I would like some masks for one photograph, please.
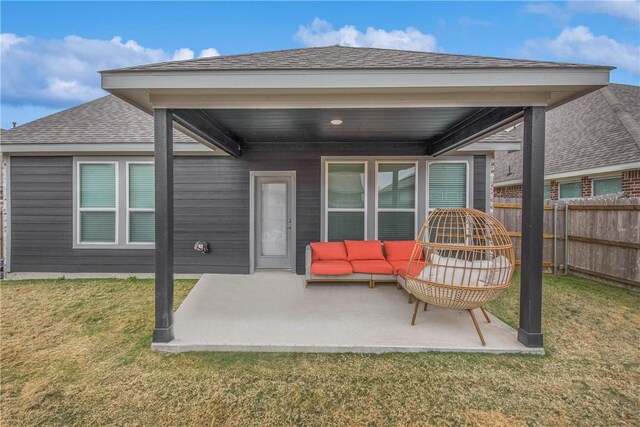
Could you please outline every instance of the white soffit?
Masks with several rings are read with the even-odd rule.
[[[526,105],[555,106],[607,85],[609,81],[609,71],[600,69],[566,69],[562,70],[532,69],[477,69],[473,70],[369,70],[277,71],[198,71],[132,72],[102,73],[102,88],[144,108],[308,108],[313,106],[317,108],[342,106],[342,108],[412,106],[522,106]]]

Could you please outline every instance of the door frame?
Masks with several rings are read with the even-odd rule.
[[[250,263],[249,274],[254,274],[256,261],[255,256],[256,243],[255,240],[256,229],[255,224],[256,217],[255,212],[256,205],[255,201],[256,193],[256,182],[258,177],[286,177],[291,179],[291,193],[290,197],[291,209],[291,225],[290,242],[292,254],[292,272],[296,274],[297,240],[297,231],[296,224],[297,220],[296,207],[296,171],[287,170],[283,171],[250,171],[250,201],[249,206],[250,210],[249,239]]]

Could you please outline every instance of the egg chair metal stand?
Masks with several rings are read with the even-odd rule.
[[[407,271],[405,286],[407,290],[416,300],[411,324],[414,325],[420,301],[425,302],[425,311],[428,305],[434,305],[446,308],[467,310],[473,322],[482,344],[486,344],[473,310],[480,308],[487,322],[491,322],[483,306],[496,299],[509,288],[514,270],[515,258],[513,243],[506,229],[496,218],[479,210],[464,208],[441,208],[430,212],[418,235]]]

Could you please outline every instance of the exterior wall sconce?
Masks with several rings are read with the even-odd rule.
[[[208,253],[209,251],[209,247],[207,242],[205,241],[197,241],[194,245],[194,250],[201,253]]]

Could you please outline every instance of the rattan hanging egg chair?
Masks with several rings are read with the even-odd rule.
[[[411,324],[414,325],[420,301],[425,302],[425,311],[428,304],[454,309],[463,309],[469,312],[481,341],[485,346],[485,340],[472,310],[480,308],[487,322],[491,322],[483,306],[494,300],[510,286],[514,268],[514,250],[513,243],[504,226],[493,216],[475,209],[457,208],[441,208],[430,212],[419,233],[407,271],[405,286],[410,295],[416,298],[416,303]]]

